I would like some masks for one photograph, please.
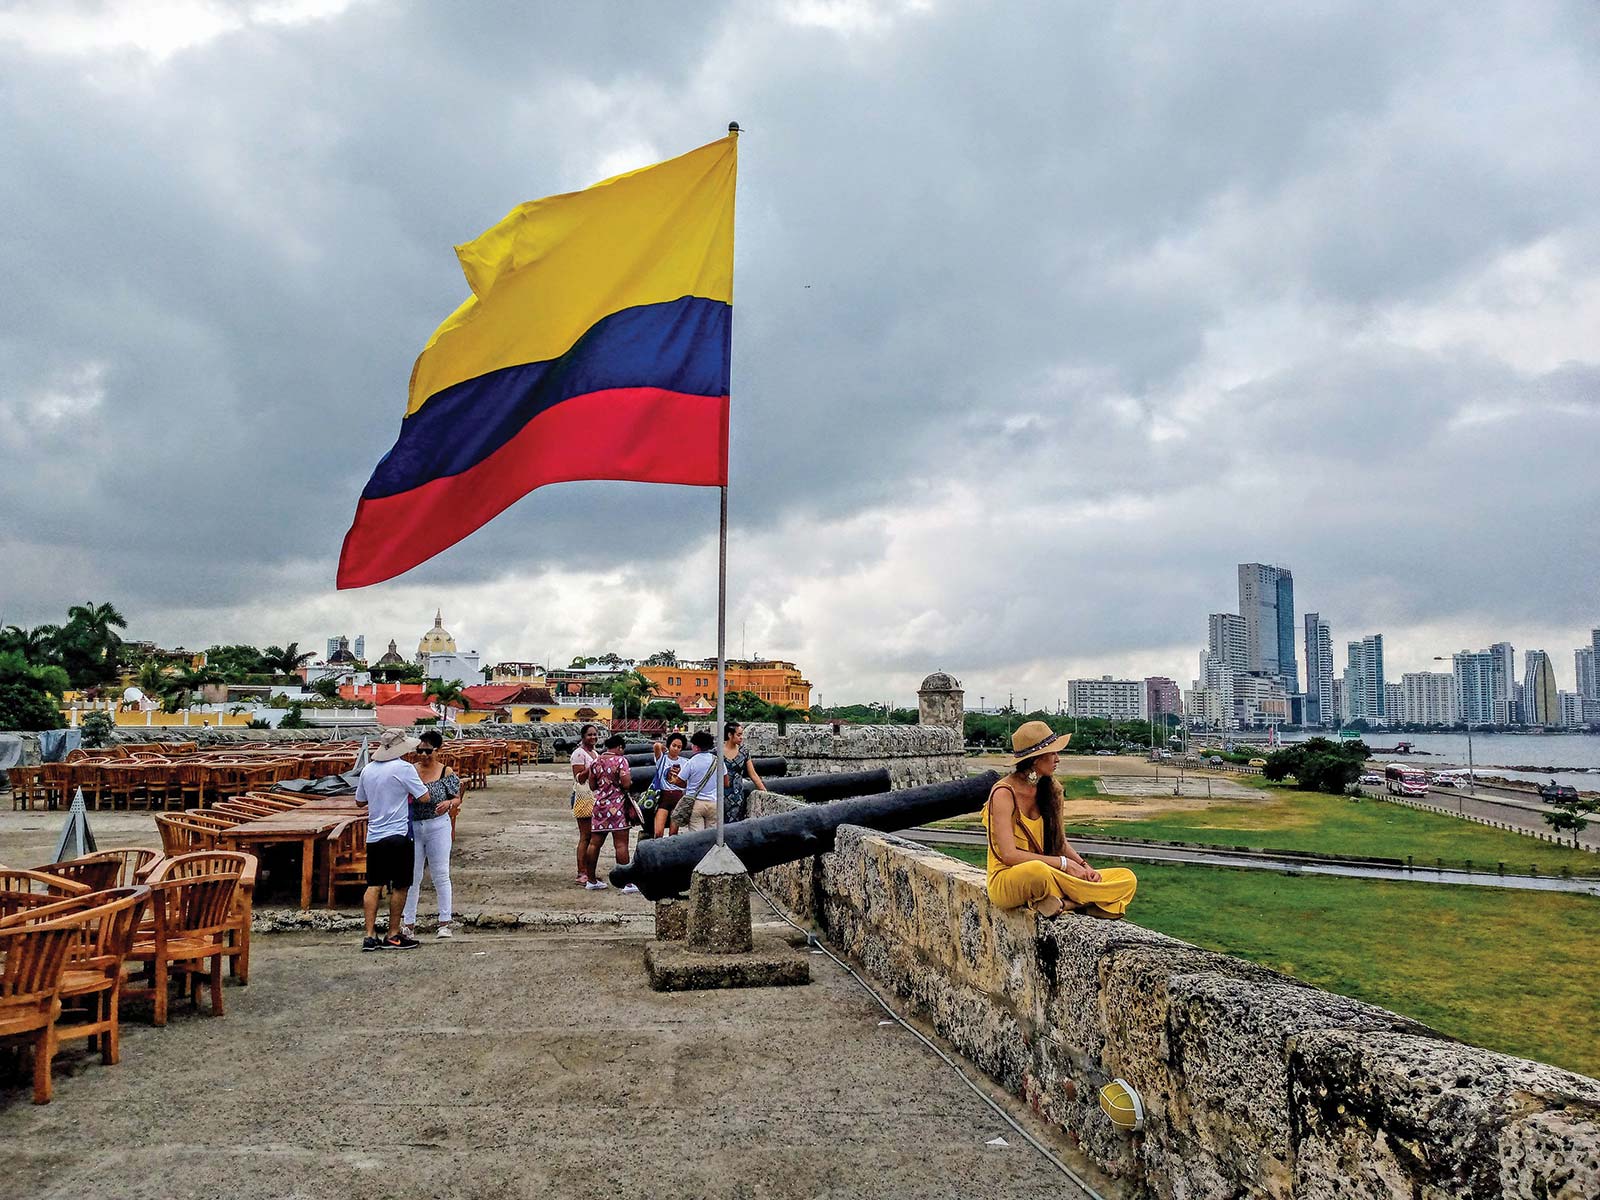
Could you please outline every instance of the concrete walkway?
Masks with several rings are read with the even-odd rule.
[[[462,910],[478,917],[523,914],[538,926],[497,933],[463,925],[456,938],[409,952],[360,953],[353,932],[257,935],[251,986],[227,988],[225,1018],[194,1016],[181,1004],[170,1026],[155,1030],[130,1011],[122,1064],[108,1068],[73,1046],[57,1058],[55,1102],[35,1108],[15,1067],[0,1054],[0,1126],[9,1195],[32,1197],[667,1197],[1076,1197],[1074,1187],[824,956],[812,957],[814,983],[802,989],[661,994],[648,990],[641,959],[652,910],[641,898],[574,888],[565,787],[557,774],[499,777],[463,811],[455,870]],[[49,853],[60,814],[0,813],[0,863],[33,863]],[[152,843],[154,825],[144,813],[91,817],[102,845]],[[1076,1166],[1069,1147],[1023,1105],[982,1084],[1021,1123]]]

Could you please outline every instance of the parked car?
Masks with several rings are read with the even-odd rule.
[[[1223,765],[1223,761],[1220,756],[1212,755],[1208,761],[1210,766],[1219,767]]]
[[[1248,766],[1255,768],[1263,768],[1268,764],[1266,759],[1257,757],[1249,760]]]
[[[1381,786],[1384,782],[1382,777],[1376,774],[1370,773],[1360,775],[1358,782],[1359,784]]]
[[[1093,752],[1097,756],[1114,756],[1114,751],[1107,749],[1100,749]]]
[[[1437,775],[1430,781],[1433,787],[1452,789],[1465,786],[1463,781],[1454,776],[1446,775]]]
[[[1562,802],[1579,799],[1579,793],[1577,788],[1569,785],[1560,785],[1553,780],[1548,784],[1539,786],[1538,793],[1543,800],[1552,803]]]

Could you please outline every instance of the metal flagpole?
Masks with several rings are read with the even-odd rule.
[[[726,649],[727,540],[728,528],[728,491],[726,479],[719,489],[720,500],[717,659],[717,706],[716,725],[713,731],[716,778],[716,843],[719,848],[724,846],[725,782],[724,733],[726,726],[725,693]],[[742,130],[737,122],[729,122],[728,131],[732,138],[737,139]],[[728,421],[731,425],[731,395]],[[728,472],[728,464],[725,458],[724,473]],[[725,441],[724,451],[729,450]]]
[[[724,732],[726,726],[725,705],[725,664],[727,561],[727,485],[719,487],[720,507],[717,665],[717,707],[716,726],[713,733],[715,747],[717,840],[718,847],[724,846],[725,775]]]

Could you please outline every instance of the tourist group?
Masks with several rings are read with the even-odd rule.
[[[598,861],[608,835],[612,839],[615,861],[619,866],[630,862],[629,828],[638,825],[644,838],[674,835],[685,829],[704,829],[714,826],[717,780],[713,733],[703,730],[690,735],[678,729],[652,746],[653,775],[638,801],[631,796],[634,780],[622,734],[612,734],[601,743],[599,727],[586,723],[570,759],[574,780],[570,804],[577,827],[577,883],[589,890],[605,890],[609,885],[598,876]],[[722,756],[725,822],[743,820],[750,792],[766,787],[746,749],[743,723],[732,721],[725,723]],[[639,889],[629,883],[621,891],[635,895]]]

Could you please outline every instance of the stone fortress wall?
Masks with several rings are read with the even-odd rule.
[[[1168,1200],[1221,1200],[1247,1196],[1317,1200],[1459,1200],[1466,1197],[1589,1200],[1600,1196],[1600,1082],[1554,1067],[1460,1044],[1414,1021],[1139,927],[1073,915],[1042,921],[1026,910],[999,911],[986,898],[984,871],[899,838],[846,825],[831,853],[760,873],[755,884],[849,955],[983,1070],[1061,1128],[1097,1165],[1141,1194]],[[1098,1108],[1098,1090],[1117,1076],[1134,1085],[1146,1105],[1147,1125],[1138,1135],[1117,1131]],[[753,816],[790,810],[798,801],[761,793],[752,799]]]

